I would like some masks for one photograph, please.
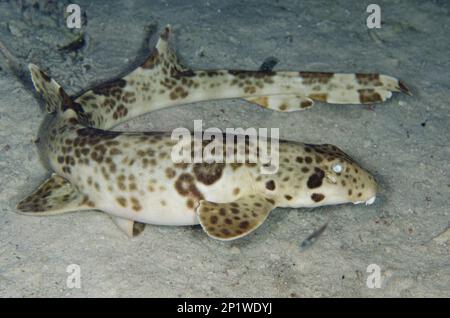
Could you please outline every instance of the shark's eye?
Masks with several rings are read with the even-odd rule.
[[[332,170],[336,173],[341,173],[343,170],[343,165],[340,163],[333,163],[331,167]]]

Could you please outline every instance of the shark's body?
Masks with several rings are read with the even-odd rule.
[[[176,142],[169,133],[124,133],[105,130],[125,120],[158,108],[207,99],[242,97],[260,105],[281,110],[301,109],[312,105],[312,99],[339,103],[376,102],[390,97],[392,90],[407,90],[398,80],[382,75],[366,75],[319,73],[270,72],[216,71],[193,72],[180,67],[167,47],[168,28],[162,35],[153,54],[144,64],[123,79],[96,87],[75,98],[69,98],[58,84],[35,66],[30,65],[34,86],[46,99],[48,111],[57,113],[41,143],[54,174],[31,195],[18,205],[19,210],[28,214],[41,215],[95,209],[105,212],[113,217],[120,228],[131,236],[143,230],[142,224],[183,225],[201,224],[204,230],[212,237],[225,240],[239,238],[257,228],[275,207],[312,207],[329,204],[373,202],[376,194],[376,183],[372,176],[336,147],[331,145],[308,145],[296,142],[282,141],[279,145],[279,170],[274,174],[262,174],[261,162],[227,163],[176,163],[170,158]],[[248,153],[250,141],[242,148],[235,142],[233,151]],[[356,83],[364,88],[354,91]],[[203,150],[208,143],[201,142]]]
[[[336,147],[329,145],[306,145],[301,143],[284,141],[279,144],[280,167],[275,175],[262,173],[261,163],[246,162],[242,163],[174,163],[171,159],[171,153],[177,141],[172,139],[170,133],[126,133],[106,131],[88,127],[78,121],[77,115],[72,109],[68,109],[56,119],[45,139],[50,164],[55,173],[50,180],[65,183],[70,196],[63,200],[66,193],[53,196],[51,192],[56,187],[49,187],[39,193],[43,200],[36,202],[33,195],[18,206],[21,211],[40,212],[49,214],[65,212],[66,207],[70,210],[97,209],[111,215],[121,224],[133,222],[168,225],[191,225],[201,223],[211,236],[222,239],[235,238],[247,233],[245,225],[260,224],[274,207],[308,207],[349,202],[371,202],[375,198],[376,184],[372,177]],[[214,232],[215,224],[219,223],[218,215],[237,228],[233,233],[229,228],[223,227],[224,232]],[[239,204],[239,200],[253,208],[248,212],[233,210],[233,205],[220,214],[221,203],[224,208],[229,204]],[[247,142],[242,150],[248,155],[251,142]],[[333,167],[340,164],[342,172],[334,172]],[[253,216],[254,208],[262,210]],[[236,140],[232,150],[239,148]],[[201,142],[203,150],[209,144]],[[211,211],[202,213],[209,207]]]

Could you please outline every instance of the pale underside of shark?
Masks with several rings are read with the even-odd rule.
[[[106,130],[124,121],[154,110],[181,104],[214,99],[241,98],[261,106],[279,111],[293,111],[312,107],[314,100],[340,104],[374,103],[385,101],[396,91],[409,92],[405,85],[393,77],[376,74],[344,74],[317,72],[275,72],[271,70],[247,71],[216,70],[212,71],[193,71],[180,65],[168,45],[170,28],[166,27],[153,51],[143,64],[124,77],[92,88],[77,97],[69,97],[58,83],[34,65],[29,65],[35,89],[45,98],[47,112],[56,114],[41,141],[42,147],[54,172],[37,190],[18,204],[18,210],[29,215],[46,215],[85,210],[100,210],[112,216],[118,226],[130,236],[140,233],[146,224],[175,225],[191,225],[200,223],[209,236],[217,239],[228,240],[239,238],[255,230],[275,207],[312,207],[330,204],[373,202],[376,194],[376,183],[373,177],[340,149],[331,145],[309,145],[296,142],[279,141],[279,170],[274,174],[261,174],[261,164],[247,161],[240,163],[173,163],[171,152],[176,143],[169,133],[123,133]],[[242,148],[235,142],[232,151],[248,154],[252,145],[248,139]],[[200,141],[203,149],[209,144]]]

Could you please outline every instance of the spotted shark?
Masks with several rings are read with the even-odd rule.
[[[273,71],[271,67],[267,68],[263,67],[257,71],[235,70],[207,70],[195,71],[182,65],[168,42],[172,29],[169,24],[160,35],[155,47],[144,61],[126,76],[103,83],[85,91],[74,98],[74,102],[82,107],[88,124],[97,128],[108,129],[118,124],[147,112],[178,105],[210,100],[239,98],[259,106],[283,112],[296,111],[311,108],[315,101],[337,104],[372,104],[382,102],[391,97],[393,92],[401,92],[412,94],[403,82],[391,76],[379,74],[349,74],[325,72],[299,72]],[[48,111],[52,112],[59,107],[57,98],[56,101],[47,103]]]
[[[192,71],[181,66],[167,44],[171,27],[166,27],[149,57],[126,77],[96,86],[77,96],[69,96],[57,82],[35,65],[29,64],[33,84],[45,101],[47,111],[53,115],[47,128],[40,138],[40,147],[54,173],[35,190],[17,205],[18,212],[28,215],[50,215],[83,210],[100,210],[111,216],[120,229],[131,237],[141,233],[146,224],[167,225],[200,225],[210,237],[221,240],[233,240],[249,234],[261,225],[272,210],[278,207],[300,208],[349,203],[372,204],[376,198],[377,184],[372,175],[336,146],[326,144],[314,145],[291,141],[280,141],[277,147],[279,167],[274,174],[262,173],[263,162],[174,162],[170,156],[177,142],[168,132],[120,132],[109,129],[114,126],[129,119],[160,108],[204,100],[228,98],[242,98],[261,106],[281,111],[298,110],[311,107],[314,100],[336,103],[372,103],[386,100],[395,91],[409,92],[402,82],[389,76],[372,74],[343,74],[300,72],[246,71]],[[236,140],[232,143],[233,153],[249,154],[253,142],[247,139],[242,148]],[[203,151],[209,144],[193,134],[191,143],[199,142]]]

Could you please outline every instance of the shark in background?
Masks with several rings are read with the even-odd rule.
[[[390,76],[378,74],[351,74],[324,72],[295,72],[277,71],[264,67],[257,71],[233,70],[215,70],[195,71],[182,66],[168,43],[171,27],[166,26],[153,50],[141,65],[124,77],[103,83],[85,91],[77,96],[73,97],[74,102],[82,107],[88,124],[97,128],[107,129],[145,113],[168,107],[202,101],[232,98],[240,98],[262,107],[284,112],[295,111],[312,107],[315,101],[337,104],[372,104],[382,102],[391,97],[393,92],[402,92],[410,94],[408,88],[400,81]],[[47,110],[52,113],[59,107],[58,100],[47,99]],[[38,86],[37,90],[46,95]]]

